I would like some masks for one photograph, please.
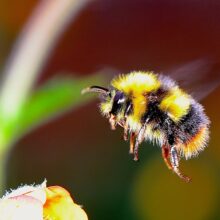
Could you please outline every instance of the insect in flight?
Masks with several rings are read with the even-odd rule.
[[[139,146],[144,140],[156,142],[161,148],[163,158],[168,168],[173,171],[182,179],[189,183],[190,178],[182,173],[179,167],[179,162],[181,157],[188,159],[196,155],[206,147],[209,139],[209,128],[210,122],[204,111],[204,108],[190,95],[178,86],[178,84],[171,77],[160,74],[156,74],[150,71],[147,72],[135,71],[128,74],[124,74],[117,76],[112,80],[110,88],[106,88],[98,86],[92,86],[83,90],[82,93],[93,92],[99,93],[101,98],[100,110],[103,115],[108,118],[112,129],[114,130],[118,124],[124,129],[124,140],[130,139],[130,148],[129,152],[134,155],[134,160],[138,161],[138,150]],[[190,78],[195,89],[195,96],[201,99],[214,88],[217,84],[213,81],[210,85],[205,88],[198,83],[202,75],[193,77],[189,71],[194,70],[199,66],[201,61],[196,61],[185,66],[184,68],[174,72],[174,78],[177,78],[184,83],[186,79]],[[199,87],[204,90],[199,93]],[[201,71],[205,72],[204,67]]]

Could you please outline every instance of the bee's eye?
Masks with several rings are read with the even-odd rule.
[[[116,103],[120,104],[125,102],[125,97],[123,92],[121,92],[117,91],[115,97],[114,98],[114,102],[118,102]]]
[[[125,104],[126,99],[124,93],[119,91],[117,91],[115,95],[113,100],[113,104],[112,109],[110,113],[113,114],[117,114],[118,110],[119,112],[122,106],[124,102]]]

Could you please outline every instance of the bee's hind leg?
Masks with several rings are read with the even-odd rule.
[[[139,143],[140,144],[138,140],[138,138],[135,143],[134,150],[134,159],[133,157],[134,161],[138,161],[139,159],[138,151],[139,147]]]
[[[191,178],[190,180],[190,177],[184,175],[179,169],[179,156],[175,146],[172,146],[170,150],[170,161],[172,166],[172,170],[182,179],[186,182],[190,182]]]
[[[131,132],[130,135],[130,147],[129,152],[130,154],[134,154],[134,149],[135,145],[136,135],[134,132]]]
[[[173,170],[172,165],[170,161],[170,147],[165,144],[163,144],[162,147],[162,156],[166,165],[167,165],[168,169],[172,170],[172,168]]]

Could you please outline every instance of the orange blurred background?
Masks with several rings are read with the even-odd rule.
[[[98,102],[94,102],[64,115],[56,120],[46,124],[29,134],[17,143],[8,161],[8,174],[7,187],[13,188],[22,183],[42,182],[46,177],[49,185],[61,185],[70,190],[78,202],[83,205],[90,219],[139,220],[181,219],[196,220],[220,219],[219,202],[220,192],[219,188],[220,178],[219,172],[220,166],[220,139],[219,135],[220,121],[218,100],[220,93],[220,87],[202,101],[212,122],[211,131],[211,141],[208,148],[197,158],[187,161],[181,161],[182,169],[193,178],[193,183],[187,184],[182,182],[166,168],[162,160],[159,147],[144,143],[140,150],[140,163],[134,163],[128,153],[128,144],[122,140],[122,129],[117,129],[114,133],[110,130],[107,121],[101,117],[97,108]],[[96,0],[83,9],[75,21],[71,23],[56,45],[43,70],[39,84],[57,74],[66,73],[76,75],[87,75],[106,67],[116,69],[122,72],[128,72],[134,70],[153,70],[157,72],[164,72],[168,69],[201,58],[208,58],[216,62],[220,62],[220,2],[216,0],[188,0],[184,1],[152,0]],[[18,0],[13,2],[9,1],[2,1],[0,8],[0,69],[2,69],[19,34],[32,12],[38,1],[28,0]]]

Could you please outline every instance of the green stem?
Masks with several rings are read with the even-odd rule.
[[[78,14],[81,9],[91,0],[65,0],[59,1],[50,0],[46,1],[40,1],[40,2],[34,11],[31,17],[21,33],[9,58],[3,73],[3,82],[1,86],[0,97],[0,103],[2,112],[6,118],[16,117],[16,115],[32,89],[40,73],[43,66],[56,42],[67,26]]]
[[[59,1],[49,0],[47,1],[42,1],[41,0],[30,19],[23,29],[23,30],[19,37],[3,72],[4,77],[2,81],[0,95],[0,190],[2,193],[5,188],[6,179],[5,171],[8,155],[15,137],[12,135],[16,133],[13,129],[17,126],[10,126],[16,124],[20,111],[31,91],[38,77],[40,72],[52,49],[56,43],[59,37],[70,22],[77,16],[79,12],[90,0],[63,0]]]

